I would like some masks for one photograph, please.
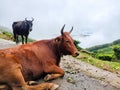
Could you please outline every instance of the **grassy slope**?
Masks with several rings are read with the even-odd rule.
[[[120,74],[120,62],[113,62],[100,60],[95,58],[88,54],[81,52],[80,53],[80,54],[77,58],[81,60],[82,61],[89,63],[95,66],[105,70],[119,74]]]
[[[89,48],[87,48],[87,50],[96,54],[105,54],[113,56],[113,59],[115,57],[114,54],[114,49],[113,51],[114,47],[119,46],[120,46],[120,39],[117,40],[112,42],[112,43],[100,45]],[[120,60],[114,60],[116,59],[112,60],[113,61],[115,61],[120,62]]]
[[[115,59],[111,61],[106,61],[97,59],[92,57],[92,55],[87,55],[89,54],[83,53],[81,52],[80,56],[78,58],[81,60],[91,64],[100,68],[113,72],[120,74],[120,60],[115,60]],[[113,47],[118,46],[116,45],[120,45],[120,39],[118,40],[112,42],[112,43],[101,45],[96,46],[86,49],[88,50],[95,53],[99,54],[103,54],[114,55]]]
[[[114,53],[112,51],[114,50],[112,50],[114,46],[120,45],[120,39],[119,39],[117,40],[116,40],[112,42],[107,44],[99,45],[88,48],[87,49],[87,50],[93,52],[97,52],[95,51],[102,53]]]
[[[4,27],[0,28],[0,38],[8,40],[14,41],[13,34],[4,28],[2,28]],[[35,40],[28,38],[28,42],[32,42],[35,41]],[[21,41],[21,37],[19,37],[20,42]]]

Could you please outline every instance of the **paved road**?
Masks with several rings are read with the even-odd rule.
[[[7,41],[9,40],[0,39],[0,49],[2,49],[12,47],[16,45],[15,42]]]
[[[84,67],[82,66],[81,68],[81,62],[80,62],[77,60],[69,56],[67,56],[63,58],[62,57],[61,66],[66,72],[65,76],[62,78],[57,79],[52,81],[53,82],[60,85],[61,86],[57,89],[60,90],[120,90],[120,87],[119,89],[114,87],[112,87],[116,85],[111,86],[113,85],[110,84],[110,82],[108,83],[104,81],[100,81],[102,80],[98,78],[96,79],[91,77],[93,76],[86,75],[86,74],[83,69]],[[14,47],[15,45],[15,43],[10,41],[5,41],[7,40],[0,39],[0,49],[11,47]],[[41,79],[40,82],[43,82]],[[111,81],[114,81],[114,77],[113,80]],[[119,88],[119,85],[118,86]]]

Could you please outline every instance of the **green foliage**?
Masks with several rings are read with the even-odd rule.
[[[114,47],[110,46],[108,47],[96,50],[92,53],[94,53],[93,56],[94,57],[102,60],[113,61],[114,61],[115,58],[113,48]]]
[[[117,59],[118,60],[120,60],[120,50],[119,52],[120,48],[119,50],[120,46],[120,39],[113,41],[112,43],[100,45],[86,49],[94,53],[94,55],[96,58],[104,60],[106,59],[111,60],[113,61]],[[99,54],[100,54],[100,55],[99,56]],[[103,54],[104,54],[104,55],[103,56]],[[96,56],[97,54],[97,57]],[[111,55],[112,55],[112,56],[111,57]]]
[[[113,42],[108,44],[100,45],[85,49],[89,51],[87,52],[92,52],[92,54],[87,53],[82,51],[78,57],[76,57],[82,61],[89,63],[95,66],[103,69],[106,70],[117,73],[118,74],[120,74],[120,39],[117,40]]]
[[[13,40],[13,36],[12,33],[5,31],[1,31],[0,35],[0,39],[1,38],[8,40]]]
[[[111,44],[116,45],[120,45],[120,39],[113,41],[113,43]]]
[[[120,46],[116,46],[113,48],[114,52],[114,53],[117,59],[120,60]]]
[[[91,64],[102,69],[110,71],[115,73],[120,74],[120,62],[114,61],[115,62],[111,61],[105,61],[104,59],[104,61],[93,57],[90,55],[86,53],[80,52],[80,54],[77,58],[80,60]]]
[[[114,47],[110,46],[105,48],[99,49],[98,48],[97,53],[102,53],[113,54],[114,53],[113,48]]]
[[[74,40],[74,43],[76,47],[79,51],[82,49],[79,45],[80,43],[80,41],[76,40]]]
[[[97,54],[96,57],[99,59],[103,60],[112,61],[114,59],[114,55],[110,54],[105,54],[99,53],[101,54]]]
[[[90,56],[86,55],[80,57],[80,60],[87,62],[93,65],[106,70],[117,73],[118,74],[120,74],[120,39],[119,39],[115,41],[112,41],[114,42],[108,44],[100,45],[93,47],[85,49],[88,50],[94,53],[94,54]],[[81,58],[81,57],[85,57],[86,58]]]
[[[4,31],[1,33],[8,36],[12,36],[12,33],[5,31]]]

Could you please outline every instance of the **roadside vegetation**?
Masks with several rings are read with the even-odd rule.
[[[88,54],[84,52],[80,52],[80,55],[76,58],[82,61],[86,62],[99,68],[112,72],[119,74],[120,74],[120,62],[116,60],[114,61],[107,61],[99,59],[96,58],[91,55]]]
[[[117,40],[112,42],[112,43],[100,45],[89,48],[85,49],[87,50],[81,50],[80,53],[80,55],[76,58],[80,59],[80,60],[91,64],[102,69],[113,72],[119,74],[120,74],[120,39]]]
[[[0,38],[8,40],[12,40],[13,42],[13,37],[12,33],[6,31],[0,30]]]
[[[0,27],[0,38],[8,40],[14,41],[13,35],[14,34],[4,29],[1,29]],[[35,40],[28,38],[28,42],[32,42],[35,41]],[[19,40],[21,43],[22,40],[20,36],[19,35]]]

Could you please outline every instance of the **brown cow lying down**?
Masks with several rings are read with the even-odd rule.
[[[43,76],[45,76],[44,79],[46,81],[58,78],[64,76],[64,70],[59,67],[60,59],[63,55],[68,55],[77,56],[78,54],[78,52],[74,44],[74,42],[70,35],[70,33],[72,31],[73,27],[71,30],[70,32],[65,32],[63,32],[65,25],[64,25],[61,30],[61,36],[59,36],[53,39],[48,40],[44,40],[38,41],[24,45],[22,45],[12,48],[4,49],[0,50],[0,83],[2,84],[6,84],[9,88],[8,90],[49,90],[55,90],[58,86],[58,85],[51,83],[45,83],[34,85],[28,85],[26,82],[39,79]],[[6,90],[8,89],[4,89]]]

